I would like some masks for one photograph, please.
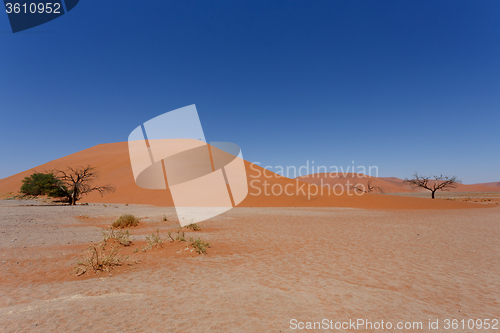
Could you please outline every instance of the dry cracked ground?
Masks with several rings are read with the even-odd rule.
[[[2,332],[281,332],[295,331],[289,321],[303,322],[329,320],[342,322],[361,318],[375,322],[423,322],[425,332],[429,320],[439,320],[440,326],[435,332],[445,332],[443,320],[450,319],[500,318],[500,208],[451,210],[385,211],[339,208],[238,208],[200,224],[202,231],[187,231],[186,237],[199,237],[212,243],[207,254],[197,254],[187,243],[165,241],[163,248],[141,251],[145,236],[158,229],[163,238],[178,227],[173,208],[132,205],[51,206],[35,201],[0,200],[0,283],[0,326]],[[142,218],[139,226],[131,229],[133,244],[122,252],[130,256],[127,263],[110,272],[77,276],[72,271],[77,261],[86,254],[89,245],[98,243],[111,222],[125,212]]]

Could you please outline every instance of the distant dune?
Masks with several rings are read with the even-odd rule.
[[[347,180],[353,180],[352,175],[339,179],[334,179],[322,177],[302,177],[298,179],[290,179],[276,174],[249,162],[245,162],[249,185],[249,193],[247,197],[239,206],[244,207],[351,207],[377,209],[435,209],[483,207],[489,206],[471,203],[408,197],[375,194],[355,195],[352,190],[347,193]],[[126,142],[102,144],[64,157],[0,180],[0,195],[10,192],[17,193],[25,177],[36,171],[41,172],[56,168],[60,168],[91,165],[97,168],[101,175],[99,184],[112,183],[116,188],[116,192],[102,197],[97,193],[93,193],[83,198],[82,202],[146,204],[161,206],[174,206],[169,190],[149,190],[138,187],[134,181],[128,154],[128,146]],[[373,185],[380,186],[387,193],[398,193],[396,192],[412,191],[402,184],[402,180],[395,178],[375,178]],[[495,187],[482,185],[460,185],[455,191],[492,191]],[[336,186],[338,196],[327,192],[328,187],[320,187],[316,185],[321,183],[321,178],[331,186],[339,183],[344,186],[344,193],[340,194],[341,185]]]
[[[491,182],[487,183],[484,183],[474,184],[477,185],[492,187],[500,187],[500,182]]]
[[[326,173],[319,173],[321,174],[316,174],[298,177],[299,181],[320,185],[328,184],[331,186],[338,184],[346,185],[348,181],[351,184],[361,184],[366,187],[369,179],[371,179],[371,185],[379,187],[386,193],[424,192],[428,191],[424,189],[413,189],[406,184],[405,184],[403,180],[395,177],[372,177],[360,174],[346,173],[348,174],[339,174],[339,177],[331,177],[337,175],[333,175]],[[449,192],[487,192],[500,191],[500,182],[486,183],[466,185],[458,183],[455,188],[450,188]]]

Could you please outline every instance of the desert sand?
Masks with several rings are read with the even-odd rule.
[[[393,194],[394,193],[429,193],[427,190],[419,188],[414,189],[405,184],[403,179],[395,177],[371,177],[367,175],[352,173],[340,174],[339,177],[331,177],[331,174],[325,173],[319,173],[296,178],[301,181],[313,184],[328,184],[332,185],[337,184],[344,184],[348,181],[351,183],[359,183],[366,186],[368,179],[372,180],[372,186],[380,187],[383,191],[383,193]],[[465,184],[457,183],[455,188],[450,188],[445,192],[500,192],[500,182],[491,182],[492,183]],[[439,196],[442,192],[438,192]]]
[[[19,189],[22,179],[33,172],[91,164],[101,171],[100,184],[113,183],[117,192],[101,197],[97,194],[86,195],[81,202],[89,205],[67,206],[44,200],[0,200],[0,325],[2,332],[284,332],[294,331],[291,322],[344,322],[359,320],[422,323],[423,329],[407,331],[428,331],[428,322],[439,320],[440,326],[435,332],[450,332],[443,327],[445,319],[498,319],[500,306],[499,197],[496,184],[464,185],[450,197],[432,200],[417,192],[409,196],[401,188],[400,180],[391,178],[375,180],[400,195],[344,193],[339,195],[322,194],[316,177],[293,179],[283,177],[246,162],[250,193],[239,206],[221,215],[200,223],[201,231],[186,230],[186,238],[198,237],[211,243],[207,254],[198,254],[187,242],[167,240],[167,234],[180,228],[169,191],[141,189],[134,184],[126,142],[96,146],[1,180],[0,193],[5,198],[12,197]],[[122,265],[108,272],[75,274],[76,263],[86,256],[89,246],[99,243],[105,230],[122,214],[133,214],[140,218],[139,226],[128,229],[133,237],[129,247],[120,246]],[[164,240],[163,246],[144,251],[145,237],[157,229]],[[293,189],[305,187],[307,193],[265,195],[272,187]],[[478,200],[460,200],[464,193]],[[489,197],[478,195],[486,187]],[[361,327],[357,331],[378,331]],[[330,185],[347,180],[335,179]]]
[[[428,320],[498,318],[500,306],[500,254],[498,245],[500,208],[374,210],[355,208],[237,208],[200,224],[203,230],[190,233],[211,242],[207,255],[194,254],[183,242],[166,242],[163,249],[133,253],[132,249],[143,245],[144,236],[158,227],[162,235],[177,228],[173,208],[140,205],[102,204],[83,206],[51,206],[32,201],[2,200],[0,204],[1,245],[0,280],[2,291],[0,298],[0,326],[3,332],[63,332],[289,332],[292,318],[302,322],[322,320],[347,321],[361,318],[374,321],[421,322],[427,326]],[[77,260],[83,256],[88,245],[99,241],[102,231],[121,213],[132,213],[143,218],[138,227],[130,229],[134,238],[133,244],[125,251],[133,264],[120,267],[108,273],[77,276],[71,272]],[[164,214],[169,222],[161,221]]]
[[[337,191],[334,196],[333,189],[329,195],[325,187],[323,190],[315,184],[319,178],[315,177],[309,178],[291,179],[281,176],[249,162],[245,161],[246,168],[249,185],[249,194],[239,207],[342,207],[378,209],[452,209],[478,207],[470,203],[445,201],[441,200],[428,200],[421,198],[367,194],[360,196],[350,193]],[[100,184],[113,184],[116,188],[116,192],[102,197],[96,192],[84,197],[82,202],[145,204],[161,206],[173,206],[172,198],[168,190],[152,190],[140,188],[135,184],[129,158],[127,142],[102,144],[64,157],[0,180],[0,198],[7,198],[18,192],[24,178],[35,172],[44,172],[59,168],[63,169],[69,166],[84,166],[91,165],[100,171]],[[328,178],[324,181],[332,185],[339,183],[345,185],[346,179]],[[473,185],[472,191],[479,191],[483,190],[494,191],[499,188]],[[403,187],[394,185],[390,186],[384,183],[385,192]],[[352,180],[358,182],[366,182],[365,178]],[[285,188],[293,195],[284,195]],[[462,185],[461,190],[463,191],[469,185]],[[314,183],[309,185],[306,181]],[[383,178],[376,181],[381,182]]]

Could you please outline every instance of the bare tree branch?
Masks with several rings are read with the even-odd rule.
[[[403,181],[412,187],[416,188],[420,187],[431,191],[433,200],[435,197],[435,192],[439,190],[444,191],[449,191],[450,188],[455,188],[457,183],[461,183],[461,181],[455,176],[450,177],[441,175],[437,176],[428,177],[424,176],[420,176],[416,172],[413,179],[406,179]]]
[[[372,185],[373,181],[373,179],[368,177],[366,189],[364,186],[359,186],[359,184],[355,186],[352,186],[353,189],[360,192],[367,193],[371,193],[377,191],[383,194],[384,192],[382,188],[378,186],[374,186]]]
[[[88,166],[84,167],[80,166],[75,168],[69,167],[65,170],[56,169],[51,172],[61,181],[61,190],[65,193],[70,205],[75,205],[77,201],[81,199],[82,196],[97,190],[102,197],[104,194],[114,192],[115,188],[113,185],[109,184],[102,186],[94,186],[93,183],[100,177],[95,167]]]

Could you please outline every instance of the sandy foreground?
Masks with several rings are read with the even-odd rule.
[[[347,208],[236,208],[216,218],[200,223],[202,231],[186,233],[212,243],[207,255],[199,255],[182,242],[166,242],[163,249],[131,252],[144,245],[144,236],[159,228],[160,234],[166,237],[168,230],[177,230],[174,208],[121,204],[78,206],[44,206],[35,201],[2,200],[0,204],[0,326],[2,332],[64,332],[292,332],[290,321],[304,322],[328,320],[343,322],[360,319],[376,322],[422,322],[422,329],[393,331],[429,331],[427,322],[439,320],[439,329],[432,332],[453,332],[444,328],[444,319],[500,319],[500,208],[443,210],[397,210],[387,211]],[[107,273],[78,276],[71,272],[78,259],[85,255],[89,245],[100,241],[104,229],[122,213],[131,213],[143,218],[139,227],[130,229],[134,239],[133,244],[122,252],[130,256],[127,264]],[[357,332],[379,331],[360,326]],[[485,330],[458,330],[454,332],[481,332]],[[332,328],[324,331],[353,331]],[[164,214],[169,221],[162,221]]]

